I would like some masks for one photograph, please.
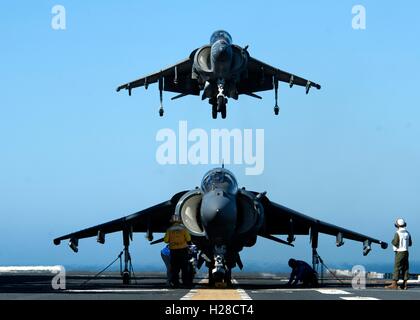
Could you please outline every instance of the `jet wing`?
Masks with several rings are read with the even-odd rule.
[[[383,249],[387,248],[387,243],[377,239],[328,223],[322,221],[308,216],[270,201],[266,196],[262,200],[266,222],[265,225],[264,234],[282,234],[289,235],[292,240],[294,235],[307,235],[315,231],[321,233],[336,236],[336,242],[337,246],[341,246],[343,243],[342,239],[346,238],[347,239],[362,242],[365,244],[375,243],[380,244]]]
[[[177,92],[185,95],[190,94],[198,95],[200,91],[197,81],[198,80],[192,79],[192,69],[193,63],[191,58],[186,59],[157,72],[124,84],[117,88],[117,92],[123,89],[128,90],[130,96],[132,89],[144,86],[146,89],[151,84],[161,81],[158,86],[164,91]]]
[[[321,86],[319,84],[287,72],[283,71],[249,56],[248,65],[248,77],[238,84],[238,90],[240,94],[244,93],[247,94],[260,91],[270,90],[274,88],[273,82],[273,78],[279,81],[287,83],[291,86],[296,85],[305,87],[307,94],[312,86],[320,90]]]
[[[179,200],[186,191],[184,191],[175,195],[169,200],[127,216],[85,229],[59,237],[59,238],[54,239],[54,244],[58,245],[62,240],[71,239],[82,239],[96,236],[100,233],[104,235],[124,230],[129,230],[133,232],[165,232],[170,225],[169,221],[172,215],[174,214],[176,205]]]

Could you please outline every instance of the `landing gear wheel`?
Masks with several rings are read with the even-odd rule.
[[[224,103],[220,112],[221,112],[221,115],[222,119],[226,119],[227,112],[226,107],[226,100],[225,103]]]
[[[227,288],[227,284],[225,282],[221,281],[219,282],[215,282],[215,287],[219,289],[223,289]]]
[[[123,284],[126,285],[130,284],[130,273],[126,271],[125,271],[122,276],[123,280]]]
[[[224,96],[221,95],[217,97],[217,111],[220,112],[221,112],[223,106],[225,102],[225,100]]]
[[[159,109],[159,116],[162,117],[163,117],[164,113],[164,109]]]
[[[279,112],[280,108],[277,106],[275,107],[274,108],[274,112],[276,116],[280,113]]]
[[[226,117],[226,109],[227,99],[223,96],[221,95],[217,97],[217,111],[221,113],[222,119],[225,119]]]
[[[215,287],[218,288],[226,288],[227,286],[226,277],[226,273],[222,273],[220,272],[212,273],[209,269],[209,286]]]
[[[213,119],[217,119],[217,112],[218,114],[217,108],[218,110],[217,105],[212,105],[212,117]]]

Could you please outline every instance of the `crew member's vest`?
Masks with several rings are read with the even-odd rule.
[[[169,247],[171,250],[182,249],[186,248],[188,246],[187,242],[191,241],[191,237],[187,230],[186,229],[182,224],[176,224],[178,225],[171,226],[167,231],[164,240],[167,243],[169,243]]]
[[[399,240],[398,247],[394,244],[393,247],[394,251],[399,252],[403,252],[408,251],[408,247],[410,246],[410,235],[408,231],[404,228],[399,228],[397,232]]]

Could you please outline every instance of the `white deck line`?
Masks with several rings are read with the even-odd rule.
[[[36,273],[45,272],[56,273],[60,272],[63,268],[63,267],[58,265],[56,266],[0,266],[0,274],[4,274],[13,273],[13,274],[20,273]]]

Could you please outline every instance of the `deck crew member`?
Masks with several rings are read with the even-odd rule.
[[[179,287],[179,275],[180,269],[182,272],[183,285],[188,282],[187,276],[188,270],[187,271],[188,255],[188,245],[191,241],[191,237],[189,233],[185,227],[182,223],[180,217],[177,215],[173,215],[171,219],[172,226],[167,230],[164,238],[164,242],[169,244],[170,253],[171,275],[171,281],[170,283],[171,287]]]
[[[393,249],[395,253],[395,259],[394,266],[393,279],[392,283],[388,286],[385,287],[388,289],[398,289],[398,281],[401,275],[403,283],[400,289],[407,290],[407,282],[409,275],[409,247],[412,246],[412,239],[410,234],[406,228],[407,225],[404,219],[398,218],[394,224],[397,229],[394,237],[392,241]]]
[[[289,281],[287,284],[289,286],[296,286],[300,281],[304,287],[317,287],[318,283],[317,274],[315,270],[305,262],[300,260],[290,259],[288,263],[292,270]]]

